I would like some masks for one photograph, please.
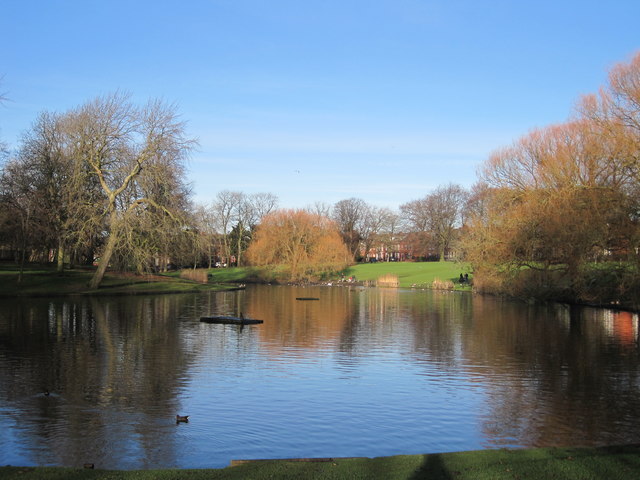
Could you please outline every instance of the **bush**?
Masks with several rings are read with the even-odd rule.
[[[585,303],[606,305],[611,304],[616,304],[630,308],[637,309],[639,301],[640,281],[636,265],[630,263],[616,262],[603,262],[603,263],[583,265],[578,276],[574,281],[574,287],[577,300]]]
[[[380,276],[377,280],[377,286],[382,287],[396,287],[396,289],[399,285],[399,278],[397,275],[391,274],[386,274],[382,276]]]
[[[437,290],[454,290],[455,286],[453,282],[451,280],[447,280],[443,281],[438,278],[435,278],[431,284],[431,288]]]
[[[180,278],[185,279],[204,284],[208,283],[208,269],[189,269],[187,270],[181,270],[180,274]]]

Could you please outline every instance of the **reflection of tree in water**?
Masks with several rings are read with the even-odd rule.
[[[334,343],[350,317],[353,307],[351,303],[352,295],[356,295],[355,291],[345,294],[346,290],[326,287],[273,287],[255,286],[246,292],[246,309],[251,317],[265,320],[259,331],[262,344],[276,355],[282,354],[285,348],[287,356],[305,356],[305,353]],[[319,298],[319,300],[300,301],[295,299],[300,297],[311,298]]]
[[[166,412],[169,427],[176,412],[176,395],[185,374],[185,368],[192,353],[181,343],[180,324],[176,320],[189,296],[172,295],[159,297],[85,298],[77,300],[32,300],[15,302],[3,309],[3,316],[0,320],[0,349],[3,357],[11,360],[0,362],[1,396],[16,409],[15,415],[21,417],[21,434],[32,436],[25,444],[39,445],[34,462],[76,465],[93,458],[110,458],[113,465],[142,467],[146,464],[166,464],[175,453],[172,434],[158,433],[163,427],[154,419]],[[47,389],[52,393],[48,396],[42,394]],[[117,444],[127,437],[127,444]]]
[[[301,357],[319,348],[337,351],[345,357],[357,357],[384,347],[399,334],[406,335],[408,307],[402,303],[407,299],[396,289],[366,289],[354,287],[329,288],[324,287],[254,287],[246,292],[247,311],[254,317],[266,320],[260,328],[260,336],[263,344],[278,354],[285,348],[290,355],[292,346]],[[295,298],[318,298],[318,301],[300,301]]]
[[[471,321],[471,295],[444,291],[428,291],[426,292],[415,292],[415,298],[407,299],[410,310],[409,320],[413,330],[413,345],[410,353],[416,362],[436,365],[441,369],[454,369],[460,366],[460,344],[462,333]]]
[[[477,296],[474,301],[472,329],[464,337],[464,350],[470,370],[487,386],[489,411],[484,422],[483,430],[491,446],[513,444],[541,446],[638,442],[640,428],[640,374],[637,345],[623,342],[608,330],[606,318],[612,312],[592,309],[571,309],[561,306],[545,307],[520,305]],[[477,367],[486,367],[486,373]]]
[[[181,413],[176,403],[194,357],[204,357],[210,371],[204,376],[213,392],[228,372],[252,372],[252,351],[266,352],[270,359],[291,363],[301,358],[330,358],[330,365],[346,375],[365,376],[389,359],[388,367],[405,366],[416,382],[425,382],[424,399],[411,399],[449,412],[436,401],[467,395],[452,389],[477,385],[476,394],[482,395],[480,422],[488,446],[611,443],[637,442],[640,413],[637,399],[640,382],[637,316],[590,309],[544,308],[465,294],[391,289],[267,287],[254,285],[243,292],[104,299],[0,301],[0,401],[21,419],[18,426],[9,415],[0,418],[0,428],[7,429],[19,439],[0,436],[0,447],[13,440],[29,446],[32,463],[61,463],[74,466],[99,456],[122,468],[169,465],[180,448],[176,439],[175,413]],[[241,314],[266,320],[263,325],[241,329],[234,326],[215,328],[196,321],[201,314]],[[319,301],[297,301],[295,297],[318,297]],[[429,395],[432,386],[439,392],[434,398]],[[53,394],[47,398],[42,393],[47,387]]]
[[[460,331],[468,320],[471,296],[433,292],[416,292],[393,289],[332,288],[314,287],[252,287],[246,294],[246,309],[252,317],[265,319],[265,323],[260,328],[260,336],[263,344],[280,354],[284,347],[290,355],[290,348],[295,346],[298,356],[319,348],[329,348],[342,354],[339,358],[343,359],[375,354],[400,338],[410,340],[404,352],[412,357],[412,361],[450,363],[454,366],[456,356],[459,352]],[[296,297],[317,297],[320,301],[297,301]]]
[[[353,369],[365,358],[373,360],[390,345],[410,362],[424,369],[425,378],[437,378],[440,385],[450,380],[456,386],[459,378],[478,386],[477,393],[484,395],[486,412],[481,412],[482,430],[489,446],[581,444],[637,442],[640,429],[640,378],[637,318],[595,309],[570,309],[560,306],[542,307],[487,297],[447,292],[413,292],[391,289],[281,289],[248,292],[248,310],[267,321],[259,332],[261,342],[275,355],[310,356],[313,350],[322,349],[336,353],[335,360],[340,368]],[[320,302],[296,302],[295,296],[320,296]]]

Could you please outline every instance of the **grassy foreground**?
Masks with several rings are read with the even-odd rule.
[[[549,448],[514,450],[489,450],[436,454],[383,457],[376,458],[324,459],[317,461],[288,461],[284,460],[256,461],[222,469],[182,470],[147,470],[129,471],[97,470],[45,467],[0,467],[0,479],[43,480],[82,479],[139,480],[188,479],[192,480],[209,479],[265,479],[269,478],[286,479],[406,479],[463,480],[540,479],[597,480],[640,479],[640,445],[617,447],[589,448]]]

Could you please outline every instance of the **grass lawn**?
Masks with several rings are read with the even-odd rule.
[[[350,267],[343,271],[345,277],[355,276],[358,281],[374,281],[384,275],[391,274],[399,276],[399,286],[403,288],[416,287],[429,287],[435,279],[452,281],[457,289],[470,289],[470,285],[459,285],[459,275],[467,273],[471,276],[470,265],[456,262],[379,262],[375,263],[358,264]],[[248,267],[232,268],[210,269],[210,282],[215,283],[234,283],[251,282],[257,277],[256,273],[260,268]],[[340,274],[333,276],[333,280],[340,280]]]
[[[243,283],[255,281],[256,273],[260,268],[248,267],[231,267],[229,268],[217,268],[209,269],[209,281],[216,284],[235,283]]]
[[[0,264],[0,296],[32,296],[82,294],[130,294],[153,293],[173,293],[225,289],[224,285],[252,282],[258,277],[259,268],[251,267],[209,269],[209,284],[206,285],[180,278],[179,271],[164,275],[144,276],[107,272],[100,289],[92,290],[87,287],[93,273],[91,269],[79,269],[67,270],[62,274],[58,274],[53,267],[30,266],[26,269],[21,283],[17,284],[18,270],[14,264]],[[393,274],[399,276],[399,286],[404,288],[415,287],[429,287],[434,279],[453,281],[456,289],[470,289],[470,285],[459,285],[459,274],[470,273],[470,268],[466,264],[454,262],[380,262],[354,265],[344,271],[345,277],[355,276],[358,281],[374,281],[384,275]],[[337,274],[333,280],[338,280],[341,276]]]
[[[130,294],[172,293],[200,291],[224,288],[213,285],[204,285],[177,277],[163,276],[140,276],[110,272],[105,275],[102,285],[97,289],[89,289],[88,284],[93,274],[92,270],[79,269],[67,270],[60,274],[56,272],[54,267],[30,266],[25,269],[21,283],[17,283],[18,275],[18,268],[12,264],[0,264],[0,296],[38,296],[84,294],[96,295],[103,294],[111,294],[115,295]]]
[[[375,458],[325,459],[321,461],[289,461],[281,460],[249,462],[241,465],[222,469],[196,470],[152,470],[122,471],[40,467],[0,467],[0,478],[14,480],[110,479],[115,480],[188,479],[192,480],[217,479],[333,479],[399,479],[468,480],[561,479],[572,480],[628,480],[640,478],[640,445],[618,447],[584,448],[548,448],[513,450],[492,450],[420,455],[407,455]]]
[[[453,282],[457,288],[461,288],[459,281],[460,274],[468,273],[471,280],[471,271],[468,263],[448,262],[384,262],[360,264],[348,268],[345,272],[345,277],[355,276],[358,281],[375,280],[380,277],[387,274],[393,274],[399,277],[400,287],[429,287],[436,278],[444,281],[449,280]],[[465,285],[463,288],[471,288]]]

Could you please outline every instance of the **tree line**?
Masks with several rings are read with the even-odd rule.
[[[108,267],[140,273],[163,270],[173,266],[209,267],[254,264],[285,264],[291,278],[299,278],[365,258],[375,245],[384,244],[391,250],[400,242],[410,243],[410,250],[416,257],[443,256],[454,240],[456,226],[461,226],[461,213],[466,194],[461,187],[454,185],[442,187],[420,199],[402,205],[399,211],[373,206],[358,198],[351,198],[329,205],[320,202],[299,210],[278,210],[278,197],[271,193],[248,194],[238,191],[221,190],[209,204],[193,204],[184,164],[198,142],[188,136],[175,106],[152,99],[143,106],[135,106],[128,95],[117,92],[95,99],[64,113],[42,112],[21,139],[17,151],[4,156],[0,176],[0,251],[23,266],[30,261],[55,263],[61,273],[66,266],[95,265],[96,271],[90,286],[98,288]]]
[[[533,130],[506,147],[495,150],[480,168],[477,184],[467,190],[456,184],[442,185],[394,210],[369,204],[360,198],[348,198],[331,205],[319,202],[301,209],[279,210],[277,196],[270,193],[248,194],[224,189],[208,205],[193,204],[184,163],[198,143],[188,135],[175,107],[153,99],[141,107],[132,103],[127,95],[117,93],[98,98],[64,113],[43,112],[23,136],[16,152],[4,152],[0,182],[0,246],[15,255],[20,263],[31,260],[54,262],[59,266],[96,264],[93,286],[98,286],[107,267],[142,272],[167,268],[168,264],[212,267],[253,263],[282,265],[292,278],[299,278],[365,258],[378,247],[381,260],[390,260],[389,252],[398,251],[399,245],[415,259],[443,259],[452,254],[473,264],[475,287],[481,290],[530,297],[590,301],[636,301],[640,287],[638,272],[640,265],[640,53],[629,62],[616,65],[610,72],[608,83],[596,93],[581,98],[570,121]]]
[[[217,193],[211,204],[195,205],[192,221],[198,233],[198,246],[194,251],[194,260],[208,267],[234,265],[268,265],[281,267],[289,280],[299,280],[338,270],[355,261],[366,261],[372,258],[389,261],[399,259],[392,255],[403,249],[410,253],[410,259],[439,259],[452,250],[457,243],[468,196],[466,191],[456,184],[437,189],[418,200],[402,205],[398,211],[370,204],[359,198],[350,198],[339,201],[332,205],[320,202],[300,209],[279,209],[277,196],[267,193],[248,195],[242,192],[225,190]],[[455,207],[441,208],[449,202],[454,202]],[[421,217],[419,225],[414,218]]]

